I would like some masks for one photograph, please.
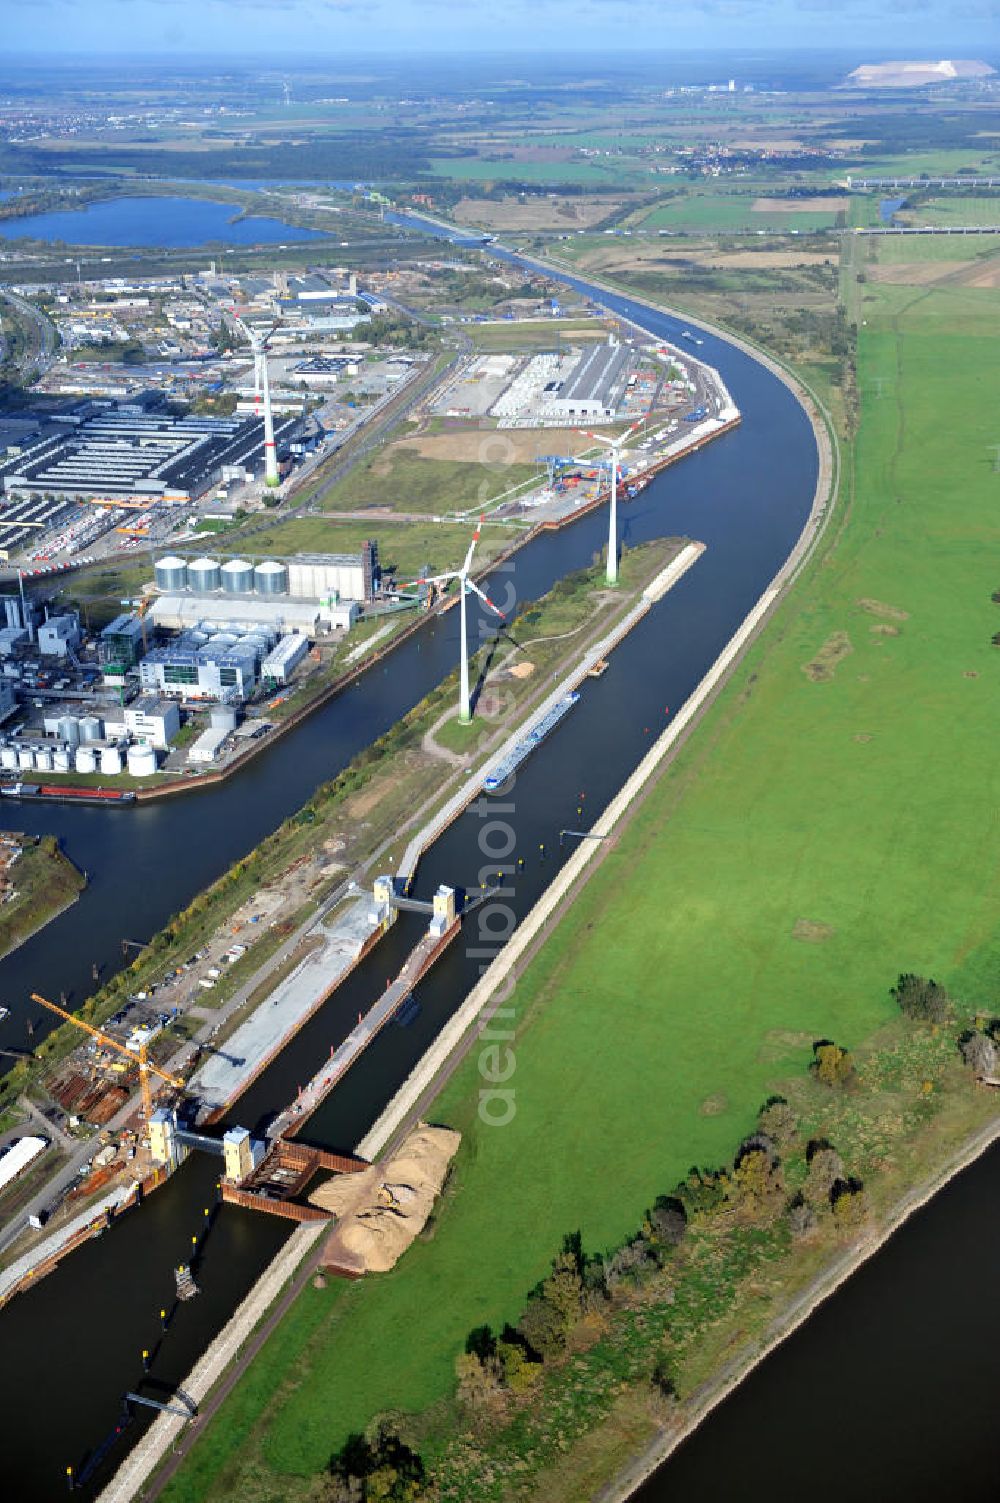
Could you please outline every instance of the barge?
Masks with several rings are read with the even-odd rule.
[[[509,778],[579,700],[580,692],[572,691],[559,699],[542,717],[530,732],[520,740],[484,780],[483,787],[486,792],[495,792],[504,786]]]
[[[130,789],[105,789],[101,787],[83,787],[52,785],[42,785],[17,781],[13,783],[0,783],[0,796],[22,801],[39,802],[55,802],[90,805],[103,807],[126,806],[133,804],[136,798],[135,791]]]

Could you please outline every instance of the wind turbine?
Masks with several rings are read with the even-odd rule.
[[[467,636],[467,593],[472,590],[503,622],[506,618],[504,614],[469,576],[474,552],[480,536],[483,518],[481,517],[470,544],[462,566],[457,570],[433,576],[427,576],[410,583],[414,584],[443,585],[456,578],[459,582],[460,597],[460,680],[459,721],[468,724],[472,719],[470,697],[468,641]]]
[[[583,430],[578,430],[581,434],[607,447],[609,458],[605,462],[610,463],[610,501],[609,534],[606,580],[609,585],[615,585],[618,581],[617,482],[621,455],[627,439],[642,425],[643,419],[640,419],[616,438],[612,439],[600,434]]]
[[[265,478],[265,486],[275,487],[281,484],[277,466],[267,360],[267,343],[274,331],[273,327],[263,332],[238,319],[237,323],[249,342],[254,360],[254,387],[259,413],[261,398],[263,402]]]

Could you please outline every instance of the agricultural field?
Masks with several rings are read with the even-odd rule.
[[[614,187],[646,179],[650,174],[650,168],[615,158],[600,163],[585,159],[556,162],[493,157],[437,157],[430,158],[430,168],[435,176],[455,181],[509,181],[545,184],[575,184]]]
[[[327,512],[372,510],[372,526],[395,514],[443,516],[455,511],[467,511],[486,504],[539,473],[537,466],[516,463],[493,469],[481,459],[456,460],[438,456],[439,445],[433,446],[431,454],[408,438],[390,445],[323,494],[320,502]],[[480,441],[490,438],[488,433],[480,435]]]
[[[931,197],[920,201],[899,211],[896,217],[899,222],[905,224],[953,227],[968,225],[981,226],[1000,226],[1000,195],[995,194],[972,197],[968,196]]]
[[[1000,797],[995,744],[996,520],[999,485],[988,446],[996,439],[988,394],[1000,349],[1000,294],[984,288],[914,290],[863,284],[858,383],[863,403],[854,480],[824,548],[674,766],[664,776],[520,981],[515,996],[517,1116],[501,1131],[481,1125],[474,1107],[479,1080],[471,1061],[452,1077],[433,1114],[463,1131],[461,1154],[429,1239],[418,1241],[392,1275],[306,1294],[164,1495],[172,1503],[232,1497],[302,1499],[332,1451],[379,1410],[422,1411],[454,1390],[454,1360],[472,1328],[514,1319],[566,1233],[579,1229],[589,1250],[616,1246],[657,1193],[696,1163],[715,1165],[752,1126],[761,1100],[806,1070],[813,1040],[829,1037],[856,1050],[894,1016],[888,987],[903,968],[936,976],[970,1005],[992,1009],[1000,927],[994,812]]]
[[[473,225],[489,230],[529,232],[539,230],[566,231],[590,227],[620,212],[629,201],[622,197],[597,195],[592,196],[546,193],[521,197],[512,195],[503,199],[463,198],[454,207],[450,216],[458,223]]]
[[[746,195],[694,193],[688,196],[663,203],[641,222],[644,230],[670,229],[675,231],[737,233],[763,231],[800,232],[804,233],[832,228],[840,222],[846,201],[839,198],[815,199],[765,198]]]

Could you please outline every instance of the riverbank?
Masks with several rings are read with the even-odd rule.
[[[738,1353],[683,1406],[683,1414],[661,1432],[640,1457],[628,1465],[613,1482],[595,1494],[595,1503],[627,1503],[678,1448],[777,1348],[803,1326],[823,1303],[834,1295],[864,1264],[877,1255],[910,1218],[923,1209],[950,1182],[980,1159],[1000,1138],[1000,1116],[995,1116],[955,1151],[921,1183],[905,1191],[880,1227],[867,1229],[864,1235],[790,1300],[776,1315],[761,1339]]]
[[[50,837],[37,841],[27,837],[16,862],[9,864],[6,878],[14,894],[0,906],[0,960],[45,927],[79,897],[86,885],[86,878]]]

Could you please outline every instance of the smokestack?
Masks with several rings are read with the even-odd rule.
[[[280,483],[276,456],[266,347],[261,351],[261,380],[264,414],[264,434],[265,486],[270,487],[277,487]]]

